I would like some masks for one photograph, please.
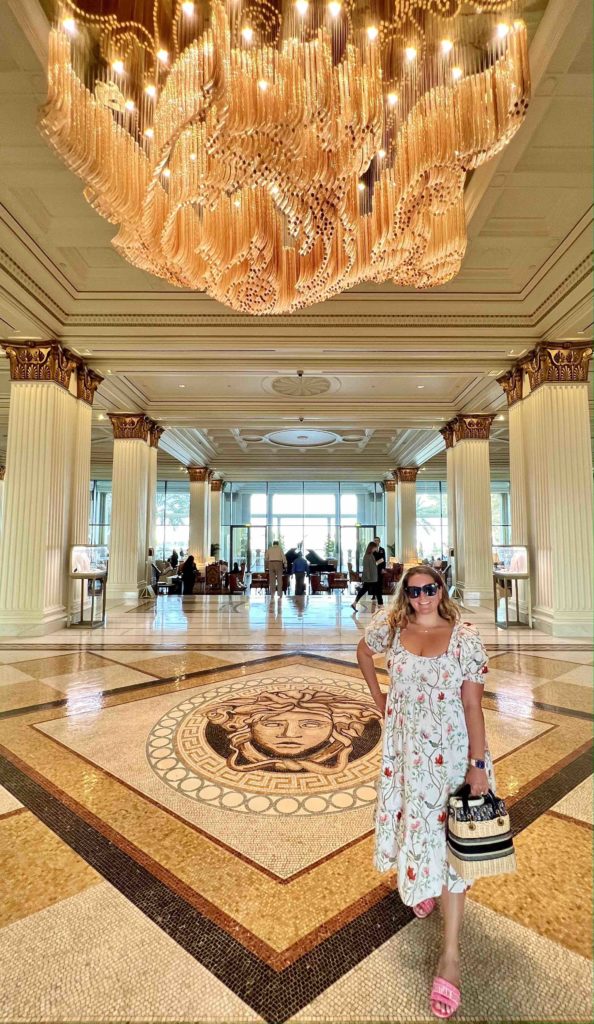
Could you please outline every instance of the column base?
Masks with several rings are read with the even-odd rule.
[[[462,596],[461,599],[464,605],[473,607],[484,606],[493,607],[493,592],[492,587],[478,589],[470,587],[466,587],[464,583],[458,582],[457,587]]]
[[[593,612],[589,611],[555,613],[545,608],[533,608],[533,622],[536,629],[555,637],[579,637],[592,638],[594,634]]]
[[[107,594],[107,606],[119,603],[128,602],[137,602],[142,588],[146,585],[142,583],[134,583],[113,584],[108,581]]]
[[[67,612],[65,606],[43,613],[31,611],[23,612],[0,612],[0,636],[38,636],[47,634],[65,628],[67,621]]]

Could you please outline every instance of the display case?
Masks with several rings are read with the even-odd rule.
[[[96,628],[105,624],[106,606],[106,585],[108,570],[108,548],[104,545],[73,545],[70,552],[70,579],[80,582],[80,592],[76,593],[76,581],[73,586],[68,619],[68,627]],[[78,612],[78,621],[74,620]],[[89,615],[85,618],[85,610]]]
[[[520,545],[493,545],[493,571],[499,575],[511,578],[524,578],[529,577],[528,547]]]
[[[532,629],[532,613],[528,550],[526,546],[518,545],[493,545],[493,592],[495,624],[502,628],[527,626]],[[509,621],[510,603],[515,611],[515,620]],[[528,621],[522,620],[523,614]]]

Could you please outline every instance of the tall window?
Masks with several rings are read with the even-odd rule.
[[[190,504],[189,483],[185,481],[159,481],[157,485],[156,520],[156,557],[165,560],[174,548],[179,552],[187,552],[189,541],[189,518]]]
[[[379,482],[332,482],[324,481],[248,482],[236,481],[225,485],[222,504],[223,542],[223,557],[237,557],[238,553],[250,550],[253,565],[262,560],[264,548],[273,540],[278,540],[284,549],[313,550],[322,559],[333,559],[345,569],[348,561],[355,561],[362,527],[381,533],[385,522],[383,485]]]
[[[492,544],[503,545],[511,544],[511,524],[510,485],[509,481],[491,481],[491,507],[492,529]]]
[[[419,559],[441,557],[448,559],[447,485],[445,481],[417,482],[416,493],[417,536],[417,550]]]
[[[90,487],[90,510],[89,533],[89,543],[93,545],[109,545],[111,521],[112,489],[111,480],[92,480]]]

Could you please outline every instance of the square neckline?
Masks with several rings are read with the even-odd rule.
[[[445,651],[439,654],[431,656],[427,656],[416,654],[405,648],[401,642],[401,628],[397,627],[394,646],[410,656],[422,659],[423,660],[438,660],[449,655],[450,655],[454,637],[461,623],[457,622],[453,626],[447,648]]]

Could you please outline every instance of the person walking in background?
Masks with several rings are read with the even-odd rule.
[[[377,601],[379,606],[383,606],[383,574],[386,568],[386,554],[385,550],[381,545],[381,539],[377,535],[373,540],[377,547],[374,556],[377,565],[378,575],[376,590]]]
[[[304,557],[300,551],[292,563],[292,570],[295,575],[295,592],[296,596],[303,596],[306,592],[305,579],[309,572],[310,567],[308,562]]]
[[[183,596],[192,595],[196,577],[196,567],[194,558],[192,555],[188,555],[183,565],[182,574],[182,589]]]
[[[278,541],[274,541],[270,547],[265,551],[265,568],[268,572],[269,578],[269,592],[271,596],[276,592],[281,600],[283,593],[282,576],[287,564],[286,559]]]
[[[178,565],[179,559],[178,553],[177,553],[176,549],[173,549],[171,555],[169,559],[169,563],[172,568],[176,569]]]
[[[375,557],[375,553],[377,550],[377,544],[372,540],[368,545],[366,549],[363,561],[362,578],[362,584],[357,590],[355,600],[351,606],[356,611],[358,602],[365,593],[370,593],[374,599],[377,593],[378,567]]]

